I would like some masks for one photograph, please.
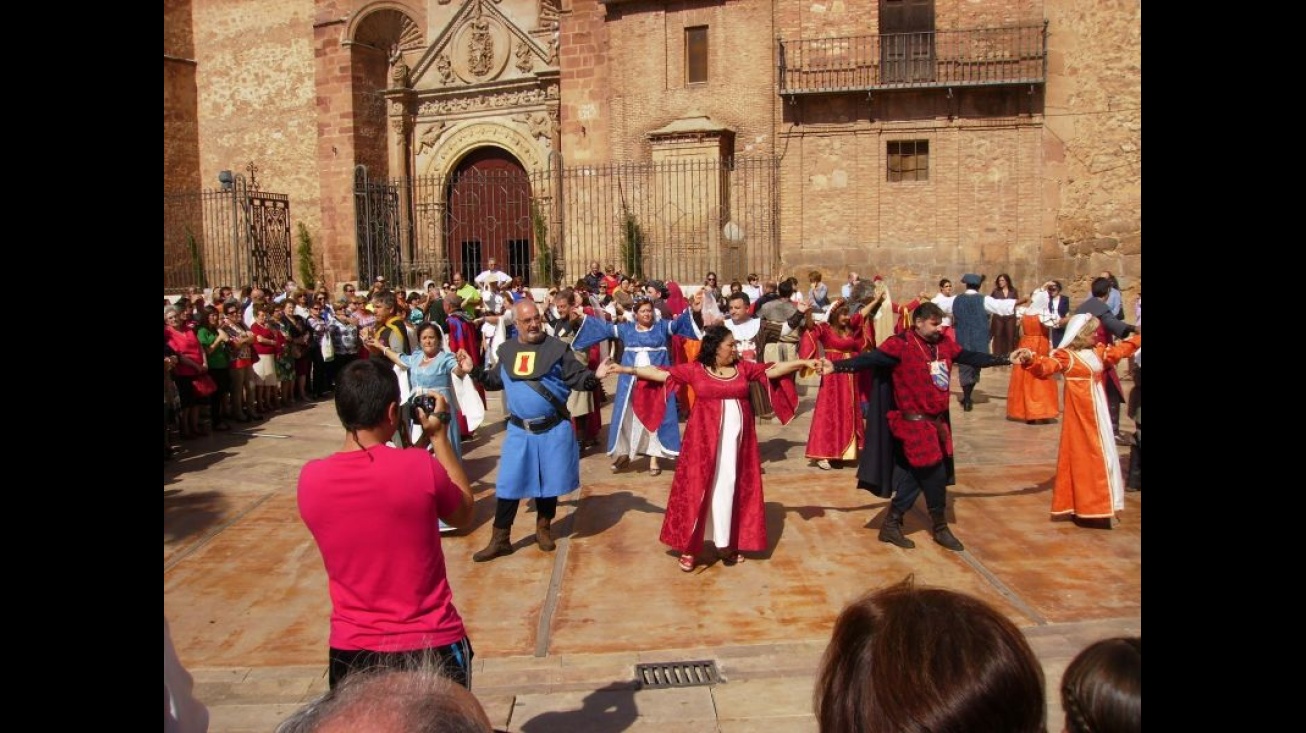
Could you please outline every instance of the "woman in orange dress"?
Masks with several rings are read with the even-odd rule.
[[[1051,509],[1052,518],[1068,517],[1085,526],[1110,528],[1112,519],[1124,508],[1124,482],[1108,410],[1103,382],[1105,370],[1115,368],[1119,360],[1132,356],[1141,346],[1141,333],[1110,345],[1095,343],[1100,320],[1081,313],[1070,320],[1062,344],[1047,357],[1036,357],[1030,349],[1019,349],[1011,354],[1012,363],[1020,363],[1028,374],[1043,380],[1060,373],[1065,380],[1065,406]]]
[[[1058,386],[1054,380],[1036,378],[1022,369],[1013,369],[1010,376],[1007,398],[1007,418],[1014,420],[1022,420],[1031,424],[1044,420],[1052,420],[1059,414]],[[1035,357],[1046,357],[1051,353],[1050,334],[1050,323],[1046,322],[1048,296],[1044,288],[1040,288],[1032,295],[1030,304],[1025,308],[1019,320],[1020,337],[1016,348],[1030,350]]]

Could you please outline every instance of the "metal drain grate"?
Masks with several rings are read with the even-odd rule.
[[[711,685],[721,682],[714,660],[699,661],[637,664],[635,669],[637,682],[641,689],[653,689]]]

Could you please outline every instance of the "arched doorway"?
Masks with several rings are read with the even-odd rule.
[[[449,179],[445,220],[445,240],[452,269],[461,272],[469,283],[485,268],[492,258],[500,269],[530,285],[535,251],[531,207],[531,181],[523,166],[511,155],[499,148],[483,147],[472,151],[458,165]]]

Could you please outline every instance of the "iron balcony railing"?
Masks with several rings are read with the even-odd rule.
[[[1046,81],[1047,21],[1040,25],[1032,26],[788,40],[778,39],[779,91],[781,95],[920,88],[1039,84]]]

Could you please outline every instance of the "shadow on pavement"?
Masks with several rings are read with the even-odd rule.
[[[524,733],[572,733],[585,730],[589,733],[617,733],[624,731],[635,723],[638,713],[634,699],[635,689],[628,683],[612,683],[591,693],[584,698],[582,709],[560,712],[552,711],[541,714],[512,727]]]

